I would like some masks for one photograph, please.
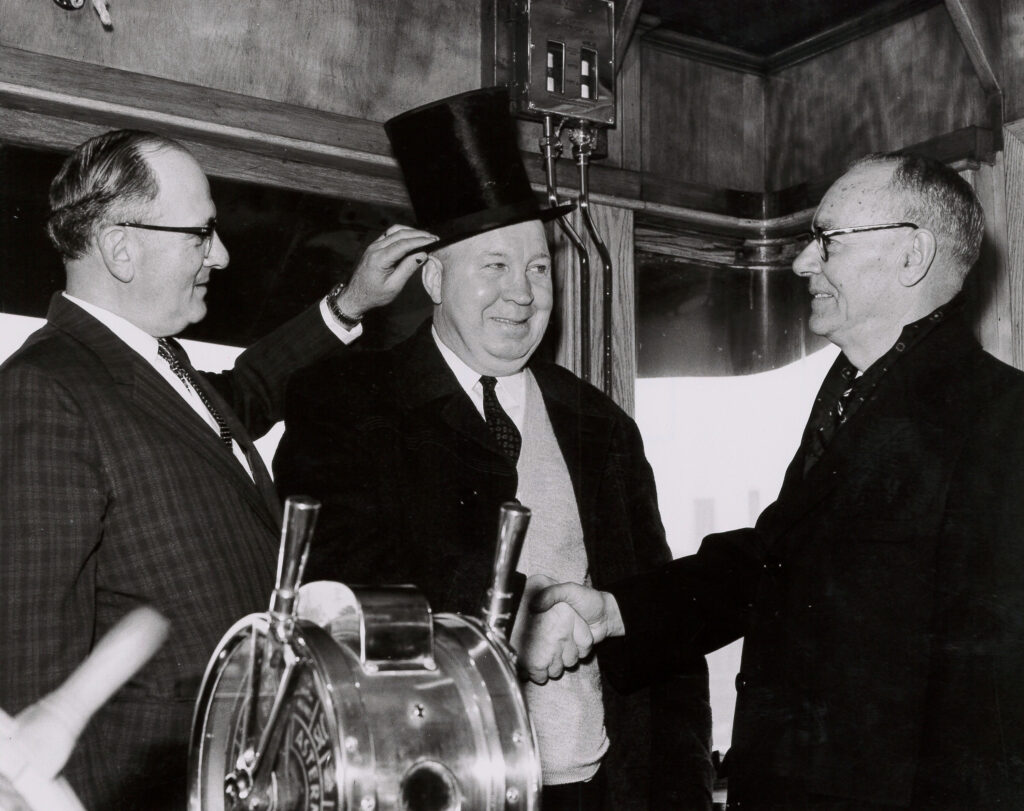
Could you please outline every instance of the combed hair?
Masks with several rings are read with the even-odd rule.
[[[93,138],[78,146],[65,161],[51,184],[49,193],[50,215],[47,222],[47,234],[64,261],[79,259],[85,254],[96,228],[103,224],[130,220],[142,215],[146,206],[155,199],[159,191],[157,179],[147,161],[146,156],[162,149],[186,150],[176,142],[154,133],[137,130],[115,130]]]
[[[978,259],[984,234],[984,212],[972,187],[955,171],[939,161],[919,155],[890,152],[869,155],[853,163],[851,168],[871,163],[896,164],[889,185],[903,203],[902,217],[932,231],[936,238],[937,250],[956,265],[963,278]]]

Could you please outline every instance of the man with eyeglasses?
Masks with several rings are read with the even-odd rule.
[[[959,290],[978,255],[983,233],[983,211],[969,185],[945,165],[922,158],[887,153],[856,162],[827,192],[814,216],[812,239],[793,264],[812,294],[810,328],[843,349],[823,384],[778,498],[750,528],[708,536],[696,554],[599,592],[572,584],[553,585],[533,600],[533,644],[520,652],[520,663],[536,682],[555,677],[607,637],[619,637],[636,664],[630,676],[640,685],[673,672],[681,658],[744,638],[732,747],[726,759],[730,807],[747,811],[1024,808],[1024,397],[1024,375],[984,353],[972,333]]]
[[[47,321],[0,369],[0,669],[0,706],[13,715],[61,683],[116,621],[138,604],[151,604],[173,622],[168,643],[94,719],[64,773],[89,809],[182,809],[185,804],[187,750],[192,710],[206,664],[218,640],[238,618],[264,608],[273,585],[281,511],[269,474],[252,443],[281,417],[285,386],[292,372],[358,338],[363,313],[392,299],[426,255],[418,250],[434,239],[427,233],[395,225],[365,252],[347,287],[336,289],[306,312],[243,352],[230,372],[204,376],[195,371],[173,336],[206,315],[205,293],[213,271],[228,265],[229,255],[215,228],[216,213],[207,180],[196,160],[178,143],[152,133],[117,130],[92,139],[74,150],[51,185],[48,231],[66,266],[66,289],[52,299]]]

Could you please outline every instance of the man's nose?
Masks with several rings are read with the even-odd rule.
[[[204,264],[213,268],[225,268],[229,263],[230,257],[225,245],[222,241],[218,232],[214,230],[209,254],[205,257]]]
[[[518,270],[509,274],[504,294],[506,299],[522,305],[528,305],[534,300],[533,292],[527,274],[525,270]]]
[[[793,272],[802,277],[806,277],[821,272],[821,258],[815,242],[813,238],[798,255],[793,262]]]

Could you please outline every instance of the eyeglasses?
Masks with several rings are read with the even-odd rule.
[[[124,222],[114,223],[118,226],[164,232],[182,233],[196,236],[201,238],[204,257],[208,257],[212,248],[212,240],[216,230],[216,218],[211,218],[204,226],[182,227],[175,227],[138,223]]]
[[[829,257],[828,252],[828,245],[833,236],[872,231],[902,228],[920,228],[917,224],[909,222],[895,222],[889,223],[841,228],[822,229],[812,224],[810,231],[810,236],[816,243],[821,260],[826,263]]]

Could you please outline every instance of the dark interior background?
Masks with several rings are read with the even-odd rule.
[[[230,266],[216,272],[207,293],[208,315],[203,321],[188,328],[182,337],[245,347],[321,297],[339,280],[348,279],[365,247],[394,222],[411,222],[410,212],[211,177],[211,191],[218,210],[218,231],[230,253]],[[0,145],[0,312],[44,318],[51,295],[65,286],[63,268],[45,233],[48,185],[65,157],[61,154]],[[413,278],[391,308],[368,317],[362,346],[390,345],[411,332],[429,314],[430,302],[418,281]]]

